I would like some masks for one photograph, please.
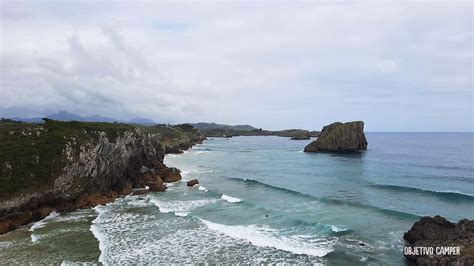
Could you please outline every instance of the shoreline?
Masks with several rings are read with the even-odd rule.
[[[48,216],[53,211],[58,211],[59,213],[73,211],[78,209],[91,208],[95,210],[95,206],[111,203],[118,199],[128,195],[133,195],[136,189],[142,189],[146,194],[149,190],[146,189],[146,175],[152,172],[149,168],[139,176],[135,176],[136,180],[135,181],[143,180],[144,187],[131,187],[131,192],[129,191],[125,194],[121,194],[117,191],[111,190],[107,193],[90,193],[82,200],[87,201],[88,205],[78,206],[73,204],[69,205],[63,203],[62,207],[68,207],[71,209],[62,210],[54,209],[47,214]],[[166,155],[173,157],[188,152],[196,145],[202,143],[204,139],[201,140],[185,142],[176,142],[172,145],[164,146],[167,145],[162,143],[164,152],[162,159],[159,163],[165,167],[160,170],[166,171],[170,169],[178,169],[173,167],[169,167],[165,165]],[[222,200],[226,200],[230,203],[236,202],[234,197],[230,196],[226,198],[234,198],[234,200],[229,200],[221,197]],[[93,230],[90,230],[96,239],[100,242]],[[28,224],[20,226],[22,227],[31,226],[32,221]],[[187,216],[182,213],[179,214],[175,213],[176,217],[181,215]],[[31,210],[31,212],[37,211],[40,209]],[[407,241],[405,241],[405,246],[408,246]],[[47,209],[42,211],[46,212],[49,210]],[[399,255],[403,256],[405,254],[402,253]],[[92,223],[91,228],[94,226]],[[165,179],[164,175],[162,179]]]

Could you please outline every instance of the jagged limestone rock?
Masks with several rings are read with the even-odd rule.
[[[168,168],[163,162],[167,147],[172,148],[186,149],[203,140],[204,136],[196,128],[179,126],[171,127],[154,126],[150,127],[107,123],[63,122],[46,119],[44,124],[40,125],[25,123],[0,122],[0,184],[0,234],[4,233],[36,220],[44,218],[48,214],[45,210],[68,211],[107,203],[119,196],[131,193],[133,188],[143,188],[148,185],[152,191],[163,191],[167,188],[163,183],[164,179],[170,182],[182,179],[177,168]],[[43,133],[35,134],[41,128]]]
[[[321,134],[317,139],[306,146],[304,150],[306,152],[352,152],[362,150],[366,150],[368,144],[364,132],[364,123],[361,121],[355,121],[346,123],[336,122],[323,127]]]

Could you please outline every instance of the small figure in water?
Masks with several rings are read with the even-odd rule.
[[[267,215],[266,213],[265,217],[269,217],[268,213]]]

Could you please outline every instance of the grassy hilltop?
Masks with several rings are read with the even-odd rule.
[[[72,145],[71,150],[75,151],[74,157],[78,156],[82,146],[97,142],[101,134],[106,136],[111,142],[128,132],[139,132],[143,134],[158,134],[160,141],[165,148],[171,152],[184,145],[199,134],[199,130],[187,125],[168,126],[164,125],[148,126],[117,123],[91,122],[80,122],[76,121],[64,122],[47,119],[42,124],[18,122],[2,118],[0,122],[0,184],[0,200],[23,194],[44,190],[52,187],[54,181],[62,172],[63,168],[67,162],[67,144]]]

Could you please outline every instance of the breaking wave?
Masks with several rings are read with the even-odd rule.
[[[212,222],[203,219],[199,219],[211,230],[216,231],[236,239],[242,239],[249,242],[253,245],[261,247],[269,247],[297,254],[301,254],[320,257],[325,256],[334,250],[331,247],[334,242],[335,241],[323,239],[315,239],[311,236],[284,236],[280,235],[278,230],[267,227],[260,227],[253,225],[246,226],[238,225],[231,226]],[[306,237],[307,239],[303,241]]]
[[[228,202],[233,203],[238,203],[242,201],[240,198],[228,196],[228,195],[223,194],[221,197],[221,199],[222,199]]]

